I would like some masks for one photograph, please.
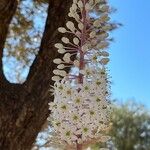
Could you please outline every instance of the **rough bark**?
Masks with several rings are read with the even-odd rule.
[[[5,78],[1,78],[0,81],[3,84],[0,84],[0,101],[1,99],[0,106],[0,150],[30,150],[35,140],[37,135],[40,131],[42,126],[45,122],[49,113],[48,108],[48,102],[54,99],[50,95],[49,90],[52,83],[51,79],[52,75],[52,71],[55,67],[52,60],[59,55],[53,45],[60,39],[60,35],[58,33],[57,28],[60,26],[64,26],[65,22],[66,22],[68,10],[72,2],[71,0],[49,0],[49,4],[48,15],[39,53],[31,67],[27,80],[23,85],[15,84],[11,84],[7,82],[3,82]],[[2,57],[2,50],[4,46],[2,46],[1,49],[0,60]],[[0,40],[5,41],[6,38],[3,36]],[[2,62],[1,67],[2,69]]]

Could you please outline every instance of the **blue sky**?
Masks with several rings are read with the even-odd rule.
[[[109,0],[111,6],[115,7],[118,11],[111,16],[112,20],[123,24],[123,26],[113,32],[111,35],[115,40],[110,46],[109,50],[111,55],[110,56],[111,61],[109,64],[110,73],[112,84],[112,97],[117,99],[123,101],[130,99],[134,99],[139,102],[146,105],[150,108],[150,52],[149,47],[150,41],[150,11],[149,13],[150,7],[150,0]],[[11,66],[7,63],[5,70],[9,69],[7,65]],[[27,73],[24,73],[26,77]]]
[[[117,8],[117,12],[111,15],[112,20],[123,24],[123,26],[112,33],[111,36],[113,36],[115,40],[110,46],[111,60],[110,65],[109,63],[110,74],[112,77],[111,82],[112,80],[112,94],[113,98],[116,98],[124,101],[131,98],[136,100],[136,101],[146,105],[148,107],[150,107],[150,36],[150,11],[149,13],[150,7],[150,1],[148,0],[109,0],[111,6]]]

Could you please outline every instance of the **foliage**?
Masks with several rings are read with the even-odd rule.
[[[20,1],[15,15],[10,25],[9,33],[7,39],[5,46],[3,62],[4,64],[4,68],[5,74],[8,80],[12,82],[22,82],[24,81],[27,74],[26,72],[28,71],[29,67],[33,61],[38,52],[40,43],[42,37],[45,19],[46,18],[46,14],[47,4],[42,1],[37,1],[27,0],[25,1]]]
[[[109,149],[113,150],[117,149],[118,150],[150,150],[150,114],[145,107],[136,103],[132,101],[128,101],[127,103],[119,105],[118,104],[114,105],[114,112],[112,118],[112,128],[110,132],[110,136],[112,137],[112,140],[107,144],[111,146],[111,148]],[[101,145],[96,145],[92,147],[94,150],[98,150],[100,146]]]

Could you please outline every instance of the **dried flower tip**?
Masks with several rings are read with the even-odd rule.
[[[63,27],[59,27],[58,30],[60,33],[66,33],[68,31]]]
[[[54,59],[53,61],[55,64],[59,64],[63,61],[61,59],[57,58],[58,59]]]
[[[69,44],[70,42],[68,38],[64,37],[62,37],[61,41],[62,39],[62,43],[63,41],[65,44]]]

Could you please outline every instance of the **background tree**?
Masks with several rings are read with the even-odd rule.
[[[112,138],[112,140],[107,144],[109,145],[111,150],[150,150],[150,112],[143,106],[138,104],[133,101],[127,101],[129,102],[120,105],[116,104],[118,105],[115,104],[114,108],[114,112],[112,118],[112,122],[113,124],[110,133],[109,133]],[[98,150],[100,146],[98,143],[97,145],[93,146],[93,150]]]

